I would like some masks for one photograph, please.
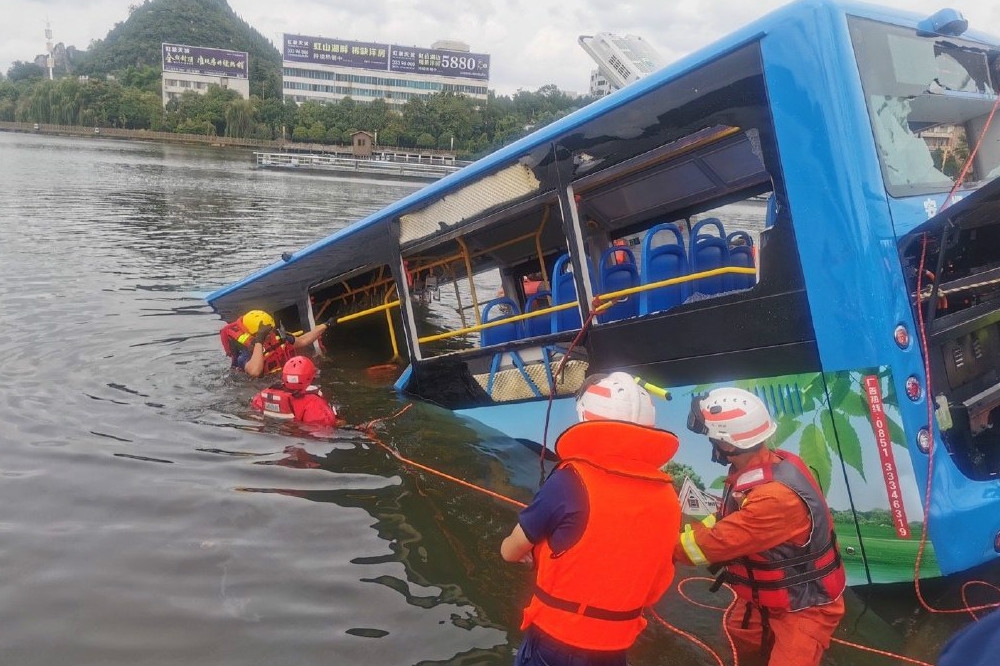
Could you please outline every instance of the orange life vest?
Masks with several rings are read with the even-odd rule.
[[[670,477],[659,469],[677,452],[678,439],[670,432],[619,421],[590,421],[574,425],[559,437],[554,448],[561,459],[559,466],[571,469],[581,478],[588,500],[589,511],[587,524],[580,540],[563,553],[554,553],[546,540],[535,546],[533,554],[537,567],[536,588],[523,616],[522,630],[533,624],[547,634],[567,644],[589,650],[626,650],[646,625],[641,609],[656,600],[650,596],[664,591],[673,577],[672,553],[681,527],[679,502]]]
[[[806,505],[810,514],[812,528],[807,542],[800,546],[787,542],[763,552],[740,558],[727,564],[722,578],[732,586],[737,596],[765,608],[793,611],[834,601],[843,593],[846,585],[846,574],[837,547],[831,514],[822,493],[804,462],[796,455],[777,449],[774,454],[780,462],[745,469],[727,479],[722,508],[723,516],[739,510],[740,502],[733,496],[750,494],[755,486],[774,481],[783,484],[796,493]]]
[[[234,366],[241,350],[246,349],[252,351],[254,336],[246,328],[241,317],[221,329],[220,336],[225,353],[232,359]],[[264,342],[264,374],[280,371],[285,362],[296,355],[294,346],[279,339],[276,334],[272,331]]]

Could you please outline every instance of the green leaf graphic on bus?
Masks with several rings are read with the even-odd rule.
[[[862,479],[867,482],[862,443],[870,440],[871,416],[862,385],[864,375],[877,375],[881,381],[887,378],[887,371],[798,375],[779,378],[772,383],[738,382],[738,386],[759,395],[766,403],[777,422],[777,428],[771,444],[776,448],[799,443],[798,454],[812,471],[826,494],[830,488],[834,461],[838,459],[858,472]],[[887,413],[886,417],[892,442],[903,447],[903,429]],[[883,400],[884,404],[894,404],[891,380]],[[719,477],[711,483],[710,488],[722,488],[725,477]]]

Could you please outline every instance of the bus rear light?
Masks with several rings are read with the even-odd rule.
[[[904,325],[900,324],[894,329],[894,339],[898,347],[904,350],[908,348],[910,343],[910,336],[908,330]]]
[[[924,427],[918,431],[916,439],[916,444],[919,450],[924,454],[928,454],[930,449],[930,433],[928,428]]]
[[[912,401],[916,402],[922,397],[922,388],[919,380],[916,376],[912,375],[906,379],[905,386],[905,391],[908,398]]]

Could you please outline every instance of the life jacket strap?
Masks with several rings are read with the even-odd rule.
[[[642,607],[623,611],[606,609],[598,607],[586,606],[580,603],[559,598],[536,586],[534,590],[534,595],[545,604],[554,608],[568,612],[606,621],[630,621],[639,618],[642,613]]]
[[[755,590],[779,590],[789,588],[804,583],[820,579],[838,569],[841,565],[841,559],[838,551],[833,560],[821,568],[774,581],[763,581],[736,575],[727,569],[724,575],[726,583],[737,584],[748,586]],[[740,563],[745,565],[746,561]]]

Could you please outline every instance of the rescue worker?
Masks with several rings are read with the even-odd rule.
[[[578,394],[576,405],[579,421],[561,434],[554,445],[559,462],[528,507],[520,513],[517,524],[500,545],[504,561],[533,564],[536,570],[535,587],[520,624],[525,635],[514,664],[519,665],[625,666],[627,650],[647,624],[641,612],[666,593],[674,574],[672,555],[677,537],[670,529],[680,529],[680,506],[669,475],[660,470],[678,450],[678,440],[673,433],[655,428],[655,410],[648,393],[623,371],[589,377]]]
[[[302,423],[325,426],[335,426],[337,421],[336,413],[323,396],[319,388],[311,384],[317,373],[316,367],[312,360],[302,355],[289,359],[283,366],[281,383],[260,391],[251,401],[251,407],[266,416],[282,419],[294,420]]]
[[[231,358],[232,367],[242,370],[252,377],[279,371],[285,362],[297,354],[297,350],[307,347],[317,340],[335,322],[332,317],[309,332],[297,337],[280,329],[276,331],[273,316],[261,310],[251,310],[233,322],[228,324],[221,329],[220,336],[224,352]]]
[[[708,438],[713,448],[712,461],[729,466],[720,511],[698,523],[686,525],[676,548],[677,561],[722,567],[721,580],[731,585],[737,596],[737,606],[727,616],[726,623],[740,647],[759,650],[770,666],[817,666],[845,611],[843,595],[847,579],[835,539],[832,520],[823,492],[802,460],[794,454],[769,448],[766,444],[777,428],[762,400],[746,390],[728,387],[693,397],[687,428]]]

